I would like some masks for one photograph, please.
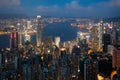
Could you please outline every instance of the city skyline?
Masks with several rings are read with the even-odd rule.
[[[45,17],[42,15],[32,18],[23,18],[19,15],[17,16],[21,18],[14,17],[14,14],[11,18],[6,18],[0,19],[0,74],[0,80],[116,80],[120,79],[120,45],[120,18],[104,18],[103,20],[92,18],[66,18],[63,16],[65,18]],[[9,17],[10,13],[9,15],[6,15]],[[44,9],[45,10],[48,8]]]
[[[91,0],[93,1],[89,0],[59,0],[61,1],[55,0],[35,0],[37,1],[31,0],[0,0],[0,14],[24,14],[30,16],[34,16],[39,14],[39,15],[43,16],[47,16],[64,17],[119,17],[120,11],[120,0]]]

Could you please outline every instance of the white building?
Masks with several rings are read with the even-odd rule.
[[[58,48],[59,47],[60,41],[60,37],[55,37],[55,44]]]

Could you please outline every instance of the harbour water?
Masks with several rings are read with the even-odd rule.
[[[42,34],[42,38],[48,37],[52,37],[54,41],[55,36],[56,38],[58,35],[61,39],[61,43],[62,42],[74,39],[77,37],[77,32],[80,31],[76,28],[74,28],[70,26],[70,22],[59,22],[61,23],[56,23],[48,24],[43,30]],[[0,48],[8,48],[9,46],[9,41],[10,43],[9,36],[10,35],[1,35],[0,38]],[[36,39],[36,35],[34,34],[35,35],[31,35],[31,43],[35,43]]]

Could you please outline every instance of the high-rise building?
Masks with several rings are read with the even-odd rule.
[[[19,45],[22,45],[22,30],[20,30],[19,33]]]
[[[33,80],[34,74],[32,67],[27,61],[26,63],[28,64],[23,64],[22,67],[23,79],[24,80]]]
[[[87,59],[86,61],[85,59],[84,66],[84,80],[97,80],[98,68],[98,62],[95,60],[91,59]]]
[[[114,48],[113,53],[112,61],[114,62],[112,62],[113,68],[119,68],[120,66],[120,50],[118,50]]]
[[[103,46],[102,43],[103,30],[103,21],[100,21],[98,24],[98,51],[101,51]]]
[[[107,53],[108,49],[108,45],[112,44],[111,43],[111,38],[110,34],[105,34],[107,33],[103,34],[103,52]]]
[[[18,57],[16,55],[14,58],[14,67],[17,71],[18,67]]]
[[[10,37],[10,48],[11,50],[14,49],[18,48],[18,32],[15,30],[11,32]]]
[[[41,20],[41,16],[37,16],[37,34],[36,37],[37,35],[36,39],[37,37],[36,41],[37,39],[36,43],[37,41],[37,46],[38,48],[41,44],[42,32],[42,25]]]
[[[116,28],[115,31],[115,36],[114,34],[115,38],[115,46],[119,51],[120,49],[120,28]]]
[[[30,29],[31,27],[31,21],[27,21],[27,29]]]
[[[0,68],[4,63],[5,65],[5,57],[6,57],[4,53],[4,49],[0,49]]]
[[[115,47],[113,51],[113,57],[111,58],[113,58],[112,62],[113,60],[113,67],[115,68],[119,68],[120,66],[120,28],[119,27],[115,27],[114,29],[113,36],[114,34],[113,41],[114,47]]]
[[[59,47],[60,41],[60,37],[55,37],[55,43],[57,47]]]
[[[19,36],[19,40],[18,44],[21,45],[22,45],[22,28],[20,23],[17,23],[17,27],[19,28],[18,31]]]
[[[97,24],[93,25],[93,29],[92,27],[91,32],[92,36],[91,34],[92,40],[92,47],[90,47],[94,50],[92,51],[102,51],[102,46],[103,48],[102,42],[103,28],[103,22],[101,21]]]
[[[97,33],[98,35],[97,26],[93,26],[93,28],[91,30],[91,39],[92,37],[91,42],[91,47],[93,51],[97,51],[98,47],[98,40]]]
[[[109,54],[113,55],[114,46],[112,45],[108,45],[107,52]]]
[[[27,34],[25,35],[24,36],[24,40],[25,44],[26,42],[30,42],[31,40],[31,36]]]
[[[2,65],[2,53],[0,53],[0,68]]]

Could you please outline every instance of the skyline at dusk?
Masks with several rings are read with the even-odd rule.
[[[63,17],[119,17],[120,11],[120,0],[59,0],[61,1],[57,0],[35,0],[37,1],[33,0],[0,0],[0,14],[24,14],[30,16],[34,16],[40,14],[38,15],[46,16]]]
[[[0,80],[120,80],[120,0],[0,0]]]

